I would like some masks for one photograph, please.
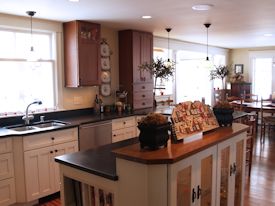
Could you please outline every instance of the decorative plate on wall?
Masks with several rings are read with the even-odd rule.
[[[109,57],[110,56],[110,52],[109,45],[105,43],[101,43],[101,56],[105,57]]]
[[[110,58],[108,57],[102,57],[101,60],[101,69],[104,70],[110,70]]]
[[[101,95],[104,96],[110,96],[111,94],[111,88],[110,84],[103,84],[102,83],[101,88],[100,92],[101,90]]]
[[[102,71],[101,76],[101,81],[104,83],[109,83],[111,80],[111,76],[110,72],[106,71]]]

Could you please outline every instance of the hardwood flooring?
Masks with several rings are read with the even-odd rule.
[[[275,206],[275,135],[273,132],[269,138],[267,136],[264,144],[260,144],[259,137],[256,139],[256,143],[254,148],[252,168],[251,169],[251,175],[249,179],[247,174],[246,177],[246,183],[245,187],[244,206]]]
[[[248,174],[246,174],[246,179],[244,199],[244,206],[275,206],[275,133],[273,133],[270,138],[266,138],[265,144],[260,144],[259,140],[260,138],[258,137],[254,145],[253,161],[252,165],[251,174],[250,178],[248,178]],[[41,206],[59,206],[61,205],[59,197],[44,203],[38,204]]]

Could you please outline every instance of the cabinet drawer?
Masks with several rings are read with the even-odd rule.
[[[130,117],[126,118],[123,118],[112,120],[112,130],[122,129],[125,128],[131,127],[136,125],[135,118],[136,117]]]
[[[47,132],[33,135],[24,137],[23,139],[24,151],[28,150],[35,149],[62,143],[70,141],[73,141],[78,139],[78,132],[77,128],[70,128],[72,129],[67,129],[50,132]]]
[[[119,129],[112,132],[112,143],[124,140],[131,138],[136,137],[136,128],[134,127],[128,127],[130,128]]]
[[[140,92],[135,92],[134,95],[134,101],[139,100],[145,99],[149,99],[149,98],[153,99],[153,91],[144,91]]]
[[[12,153],[8,153],[4,154],[1,154],[0,157],[0,180],[1,180],[13,177],[14,175],[13,161],[13,157]]]
[[[151,98],[149,99],[135,100],[133,104],[134,109],[140,109],[144,108],[153,107],[153,99]]]
[[[1,138],[0,141],[0,154],[10,152],[12,151],[12,138]]]
[[[149,83],[151,84],[134,84],[133,88],[134,92],[149,91],[153,92],[153,84]]]
[[[11,179],[8,179],[0,181],[0,205],[3,206],[7,206],[12,204],[16,202],[15,191],[15,183],[14,178],[9,178]]]

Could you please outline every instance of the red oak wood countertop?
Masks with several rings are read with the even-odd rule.
[[[167,147],[162,148],[157,150],[151,150],[141,149],[139,143],[134,144],[124,147],[113,150],[113,153],[119,158],[141,163],[148,164],[171,164],[188,157],[199,152],[219,143],[235,136],[244,132],[248,131],[248,126],[243,124],[233,123],[231,127],[221,127],[209,132],[203,135],[203,138],[189,143],[182,143],[172,144],[169,140]]]

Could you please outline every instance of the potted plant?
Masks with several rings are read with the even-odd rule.
[[[140,131],[139,138],[141,148],[145,148],[146,147],[150,149],[157,149],[162,146],[167,146],[167,142],[169,138],[168,130],[170,129],[170,121],[169,123],[167,117],[161,114],[157,113],[149,113],[147,116],[142,118],[140,122],[138,122],[138,127]]]
[[[210,71],[210,80],[219,79],[223,80],[222,81],[222,86],[223,88],[221,89],[225,89],[225,78],[229,75],[230,71],[230,66],[226,65],[218,65],[220,66],[215,66],[215,69]]]
[[[138,67],[142,70],[149,71],[154,77],[154,96],[155,94],[155,93],[157,81],[159,78],[162,79],[166,79],[166,81],[169,77],[173,76],[175,69],[175,65],[176,65],[174,61],[169,61],[171,60],[165,61],[161,58],[156,58],[150,63],[148,63],[146,62]]]
[[[233,121],[233,115],[234,109],[232,105],[227,101],[219,101],[215,106],[214,104],[213,111],[220,126],[231,126]]]

